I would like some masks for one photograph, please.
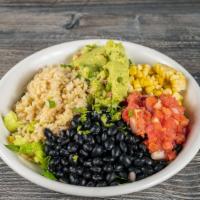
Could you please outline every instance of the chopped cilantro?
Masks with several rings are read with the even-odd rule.
[[[84,113],[88,111],[87,110],[85,107],[80,107],[78,108],[74,108],[73,111],[74,114]]]
[[[50,99],[48,101],[48,107],[51,108],[55,108],[56,106],[56,102],[54,100]]]
[[[118,83],[122,83],[123,82],[123,78],[122,77],[118,77],[117,80]]]
[[[19,152],[20,148],[19,146],[13,144],[9,144],[4,146],[6,146],[6,147],[12,151],[17,152]]]
[[[85,112],[86,113],[82,113],[80,118],[81,122],[85,122],[87,119],[87,113]]]
[[[110,92],[112,87],[112,84],[111,83],[107,83],[105,89],[107,92]]]
[[[72,68],[73,66],[74,65],[66,64],[61,64],[59,65],[63,68],[68,68],[66,67]]]
[[[128,117],[132,117],[134,113],[133,110],[128,110]]]
[[[81,74],[79,72],[76,76],[76,78],[80,78],[79,79],[81,78]]]
[[[112,115],[112,120],[115,121],[122,119],[121,118],[121,112],[116,112],[116,113]]]
[[[74,162],[77,162],[78,158],[78,155],[76,153],[74,156],[73,154],[73,158],[72,156]]]

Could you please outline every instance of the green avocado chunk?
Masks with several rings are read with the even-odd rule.
[[[129,80],[129,61],[124,48],[122,44],[109,40],[106,44],[102,46],[92,45],[88,45],[83,48],[80,53],[76,55],[72,61],[72,64],[80,69],[81,75],[87,80],[89,80],[89,89],[90,97],[93,97],[95,103],[105,106],[111,106],[116,105],[124,99],[127,95]]]
[[[4,120],[4,124],[6,127],[10,132],[15,132],[17,129],[19,125],[19,121],[18,121],[16,113],[12,111],[11,111],[7,114],[6,115],[3,120]]]

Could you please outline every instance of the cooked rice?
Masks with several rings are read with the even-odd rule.
[[[17,102],[14,109],[18,117],[23,123],[36,122],[35,129],[32,134],[27,134],[26,128],[23,127],[19,128],[18,132],[30,141],[38,141],[44,139],[43,129],[47,127],[51,129],[53,132],[57,133],[61,130],[69,127],[69,123],[73,117],[73,109],[86,106],[86,102],[87,90],[88,86],[84,79],[77,77],[78,73],[76,69],[71,69],[68,67],[64,68],[59,65],[54,65],[52,66],[48,66],[44,68],[38,73],[34,77],[28,85],[26,91],[25,95]],[[50,108],[48,104],[48,100],[53,100],[56,105],[54,108]]]

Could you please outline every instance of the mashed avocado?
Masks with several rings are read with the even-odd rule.
[[[90,85],[90,93],[96,103],[107,106],[112,105],[116,105],[126,97],[127,95],[129,79],[129,62],[124,49],[123,45],[120,43],[116,43],[110,39],[104,46],[89,45],[83,48],[78,54],[73,57],[72,64],[75,66],[80,68],[81,75],[89,81]]]

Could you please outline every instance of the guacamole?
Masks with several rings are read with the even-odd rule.
[[[81,75],[90,83],[90,87],[89,91],[95,102],[99,104],[108,106],[109,105],[116,105],[120,102],[126,97],[128,89],[129,77],[129,62],[125,52],[124,48],[121,43],[116,43],[110,39],[104,46],[90,45],[85,47],[73,58],[72,63],[73,66],[79,67]]]

